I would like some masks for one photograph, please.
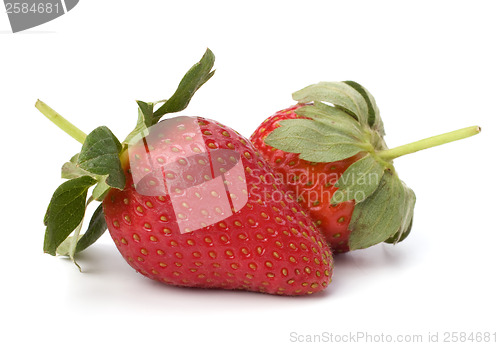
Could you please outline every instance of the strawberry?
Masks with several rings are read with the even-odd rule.
[[[99,127],[86,136],[40,100],[36,107],[83,144],[81,151],[62,167],[63,177],[68,179],[54,193],[45,217],[46,228],[44,251],[52,255],[68,255],[74,262],[76,254],[92,244],[107,228],[121,254],[135,270],[152,279],[171,285],[207,288],[239,289],[282,295],[302,295],[321,291],[330,283],[333,269],[332,254],[324,238],[302,208],[291,196],[287,188],[255,150],[249,141],[230,128],[210,119],[182,116],[159,121],[163,115],[185,109],[194,92],[212,76],[213,56],[208,50],[203,59],[188,72],[172,97],[155,110],[156,103],[139,102],[139,120],[134,130],[121,144],[107,127]],[[94,200],[103,202],[96,209],[85,234],[80,235],[86,206]],[[93,186],[91,196],[87,199],[87,192]]]
[[[300,103],[276,113],[264,121],[256,130],[250,138],[253,144],[293,193],[296,199],[308,212],[331,246],[333,253],[340,253],[368,247],[381,242],[397,243],[407,237],[411,229],[416,195],[399,178],[393,166],[393,159],[416,151],[467,137],[479,133],[480,127],[474,126],[388,150],[384,140],[384,128],[373,96],[357,82],[331,82],[323,82],[309,86],[293,94],[294,99]]]
[[[335,162],[313,162],[300,159],[298,153],[285,152],[265,144],[266,137],[279,125],[280,121],[287,119],[295,119],[300,117],[294,112],[305,104],[298,104],[280,111],[264,121],[257,129],[251,137],[252,143],[274,169],[276,173],[292,191],[296,197],[297,202],[305,209],[309,211],[311,217],[315,223],[322,231],[326,239],[336,253],[349,251],[348,242],[350,231],[348,227],[354,207],[354,202],[350,200],[334,205],[329,202],[337,188],[335,184],[340,176],[359,157],[355,156]]]
[[[332,259],[325,241],[294,200],[285,196],[286,189],[274,176],[270,167],[259,158],[250,142],[229,128],[209,119],[189,117],[180,117],[163,121],[146,137],[147,147],[129,147],[130,163],[125,163],[127,182],[124,190],[112,189],[103,201],[104,212],[110,233],[122,255],[134,269],[153,279],[176,285],[200,287],[220,287],[292,295],[316,292],[327,286],[332,270]],[[151,172],[134,185],[134,175],[141,175],[139,171]]]

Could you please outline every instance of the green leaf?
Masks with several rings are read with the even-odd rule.
[[[338,189],[334,194],[331,200],[331,204],[337,204],[354,199],[356,203],[360,203],[373,194],[377,188],[384,173],[384,167],[381,162],[375,159],[372,155],[369,154],[350,165],[347,169],[340,177],[337,181],[335,185]]]
[[[83,176],[65,182],[58,187],[53,195],[44,218],[44,224],[47,226],[44,241],[44,252],[54,255],[56,254],[56,250],[61,243],[76,229],[83,219],[86,205],[86,198],[89,187],[95,184],[96,180],[88,176]]]
[[[383,242],[391,244],[396,244],[406,239],[410,233],[412,228],[413,218],[412,218],[409,223],[405,230],[403,227],[400,232],[398,232]]]
[[[61,177],[64,179],[72,179],[77,178],[83,176],[89,176],[97,180],[99,176],[97,174],[93,174],[87,171],[86,171],[79,167],[77,165],[79,154],[76,154],[71,158],[69,162],[67,162],[62,166],[61,171]]]
[[[144,118],[144,123],[146,127],[150,127],[153,123],[153,119],[154,107],[155,103],[151,102],[136,101],[139,107],[139,114],[142,115],[143,120]]]
[[[102,205],[101,203],[96,209],[91,219],[87,230],[84,235],[79,238],[76,248],[76,253],[84,250],[94,243],[103,235],[107,228]]]
[[[162,116],[168,113],[172,113],[181,111],[186,108],[194,94],[202,85],[212,77],[215,71],[212,71],[215,59],[214,55],[208,48],[201,59],[201,60],[197,63],[185,74],[173,96],[169,99],[158,109],[154,112],[152,124],[156,124]]]
[[[300,116],[309,118],[319,122],[322,122],[328,125],[335,127],[335,131],[347,134],[348,135],[361,141],[365,140],[360,124],[351,116],[340,109],[319,102],[312,105],[307,105],[297,109],[295,113]]]
[[[328,102],[340,108],[356,118],[362,125],[368,124],[368,106],[362,95],[354,88],[342,82],[321,82],[310,86],[309,86],[292,94],[293,99],[300,103],[317,102]]]
[[[366,89],[358,83],[353,81],[343,81],[352,87],[362,95],[366,102],[368,107],[368,122],[369,126],[379,132],[381,136],[385,135],[384,127],[383,124],[378,107],[373,96],[369,93],[367,89]]]
[[[63,256],[74,256],[71,253],[74,241],[75,241],[75,236],[73,235],[74,236],[70,236],[67,238],[57,247],[56,254]],[[78,235],[78,239],[82,239],[83,235]]]
[[[108,175],[106,182],[109,186],[120,189],[123,189],[125,185],[125,176],[121,166],[120,157],[122,146],[118,140],[107,127],[101,126],[92,131],[86,138],[79,156],[77,166],[89,172],[100,175]]]
[[[370,196],[362,202],[356,205],[349,226],[351,233],[349,240],[349,248],[352,250],[366,248],[394,237],[400,238],[407,232],[411,225],[416,197],[412,190],[407,187],[393,172],[386,170],[376,191]]]
[[[92,196],[94,200],[98,201],[102,201],[105,197],[107,193],[110,189],[111,188],[106,182],[106,180],[101,177],[100,177],[97,184],[93,190],[92,192]]]
[[[323,122],[305,119],[288,119],[280,122],[281,126],[277,128],[266,137],[265,143],[275,148],[282,150],[286,152],[299,153],[301,159],[314,162],[331,162],[341,160],[352,156],[362,151],[367,149],[367,144],[362,142],[357,138],[338,130],[334,125],[330,125]]]
[[[123,143],[124,147],[127,147],[139,138],[143,138],[147,136],[148,132],[148,127],[152,125],[153,119],[153,110],[155,103],[149,103],[138,101],[137,102],[139,106],[138,113],[138,118],[136,126],[132,132],[127,136]]]

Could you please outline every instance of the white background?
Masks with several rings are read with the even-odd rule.
[[[373,336],[421,334],[426,342],[429,333],[462,332],[496,332],[500,342],[498,265],[499,261],[498,143],[500,86],[499,4],[495,1],[151,1],[85,0],[63,17],[28,31],[12,35],[6,14],[0,13],[1,204],[1,306],[0,343],[4,345],[47,345],[57,343],[74,345],[297,345],[290,333],[306,334],[333,333],[340,336],[365,331]],[[43,216],[53,190],[62,182],[58,175],[61,164],[79,150],[79,144],[46,120],[33,106],[39,97],[86,132],[105,124],[122,140],[136,122],[136,100],[155,101],[170,96],[185,71],[200,58],[207,46],[216,54],[216,76],[199,90],[185,114],[214,118],[248,136],[267,116],[294,103],[289,94],[317,81],[355,80],[367,87],[376,98],[385,123],[388,145],[393,146],[471,125],[480,125],[484,131],[476,137],[398,159],[396,166],[402,179],[416,191],[417,199],[412,235],[396,247],[385,244],[337,257],[333,283],[324,292],[308,297],[281,297],[255,293],[182,289],[158,284],[134,272],[121,257],[107,234],[78,258],[84,273],[67,260],[42,254]]]

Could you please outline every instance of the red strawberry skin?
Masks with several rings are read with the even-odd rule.
[[[191,287],[237,289],[284,295],[302,295],[321,291],[330,283],[333,269],[332,254],[323,236],[269,166],[255,150],[250,142],[231,129],[212,120],[196,117],[177,117],[175,125],[166,129],[152,130],[145,146],[130,147],[122,160],[126,174],[126,186],[123,191],[112,189],[103,201],[105,217],[111,235],[121,254],[135,270],[152,279],[174,285]],[[217,179],[225,179],[225,189],[214,187]],[[163,163],[161,173],[154,172],[156,163]]]
[[[315,223],[325,237],[332,249],[333,253],[340,253],[349,251],[348,243],[350,232],[348,228],[354,208],[354,201],[349,201],[332,206],[330,200],[337,189],[334,185],[345,170],[358,159],[356,156],[340,161],[328,163],[314,163],[300,159],[298,153],[290,153],[282,151],[265,144],[265,139],[279,124],[281,120],[300,118],[294,111],[304,104],[298,104],[278,112],[265,120],[256,130],[250,138],[255,147],[293,193],[300,205],[307,210]]]

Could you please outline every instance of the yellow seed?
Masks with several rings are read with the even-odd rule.
[[[124,243],[122,244],[127,245],[128,243],[126,239],[125,238],[121,238],[121,243]]]
[[[156,251],[158,255],[164,255],[165,253],[163,250],[159,249]]]
[[[151,224],[147,223],[145,223],[144,226],[144,228],[149,229],[151,229]]]
[[[150,240],[154,242],[157,242],[159,240],[154,236],[150,236]]]
[[[142,250],[141,248],[141,252],[143,255],[147,255],[148,253],[148,251],[147,250],[143,248]]]
[[[166,216],[162,216],[161,215],[160,220],[165,222],[168,221],[167,217]]]
[[[113,224],[115,227],[119,227],[119,222],[115,220],[114,222],[113,220]]]
[[[164,228],[163,231],[164,234],[168,235],[172,234],[172,230],[171,230],[168,228]]]
[[[163,267],[167,267],[167,264],[163,262],[161,262],[160,261],[159,266],[165,268]]]
[[[138,235],[134,233],[133,235],[133,239],[136,241],[140,241],[140,239],[139,235]]]

